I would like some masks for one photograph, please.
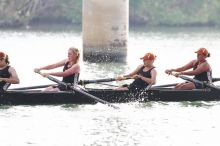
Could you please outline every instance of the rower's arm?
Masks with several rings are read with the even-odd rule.
[[[10,67],[9,70],[8,70],[11,75],[11,77],[7,78],[0,78],[1,81],[5,81],[7,83],[15,84],[19,84],[19,82],[20,82],[17,74],[15,69],[12,67]]]
[[[187,75],[191,76],[199,74],[203,72],[211,70],[210,69],[210,67],[208,63],[204,63],[199,66],[194,70],[190,71],[181,72],[182,75]]]
[[[136,75],[143,65],[139,65],[134,71],[126,75],[123,76],[125,77],[131,77],[135,75]]]
[[[171,71],[180,72],[185,71],[192,68],[195,61],[195,60],[192,61],[183,66],[179,68],[173,69],[171,69]]]
[[[59,77],[65,77],[71,75],[75,73],[79,73],[80,72],[80,68],[79,64],[76,64],[74,65],[70,68],[66,70],[63,72],[54,72],[48,73],[46,74],[51,75]]]
[[[38,72],[42,70],[46,70],[55,69],[55,68],[63,66],[67,61],[67,59],[60,61],[56,63],[48,65],[43,67],[37,68],[34,69],[35,72]]]

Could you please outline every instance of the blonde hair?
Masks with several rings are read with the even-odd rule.
[[[76,58],[75,63],[78,63],[79,62],[80,54],[79,49],[74,47],[70,47],[69,50],[70,50],[76,54],[77,56],[77,60]]]

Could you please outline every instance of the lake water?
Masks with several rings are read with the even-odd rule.
[[[174,146],[197,145],[201,146],[214,145],[219,146],[218,134],[220,129],[220,120],[219,116],[220,106],[219,102],[157,102],[143,103],[116,104],[121,110],[116,110],[101,104],[91,105],[65,105],[43,106],[0,106],[0,144],[3,146],[25,145],[48,146],[108,146],[123,146],[132,145],[144,146],[148,145],[155,146]],[[85,62],[81,62],[82,70],[80,79],[93,79],[113,77],[133,71],[142,62],[139,58],[143,56],[146,52],[154,52],[157,56],[155,64],[158,74],[157,84],[167,84],[177,82],[182,82],[182,80],[171,76],[167,76],[164,72],[165,69],[177,67],[185,64],[196,57],[195,51],[201,47],[206,47],[211,52],[211,56],[208,60],[212,66],[214,77],[220,77],[219,63],[220,49],[220,30],[213,28],[140,28],[130,30],[127,63],[100,63],[98,64]],[[16,87],[37,85],[51,83],[50,81],[33,72],[33,68],[43,66],[64,59],[67,55],[67,50],[71,46],[82,48],[81,30],[75,29],[54,30],[47,29],[42,31],[38,30],[0,30],[0,49],[9,55],[12,66],[16,68],[21,81],[21,85],[12,85],[11,88]],[[112,83],[119,86],[122,82],[114,82]]]

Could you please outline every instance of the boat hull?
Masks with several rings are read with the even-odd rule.
[[[184,90],[162,89],[155,89],[140,93],[141,92],[122,91],[118,91],[107,89],[88,89],[88,93],[108,102],[113,103],[124,103],[138,101],[164,101],[169,102],[192,101],[220,101],[220,90]],[[95,104],[96,102],[95,100],[88,97],[80,93],[66,92],[51,92],[31,91],[9,91],[0,93],[0,105],[33,105],[56,104]]]

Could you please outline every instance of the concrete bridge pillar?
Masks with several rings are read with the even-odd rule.
[[[126,62],[127,50],[128,31],[129,27],[129,0],[83,0],[83,18],[82,22],[83,24],[83,60],[91,62]]]

